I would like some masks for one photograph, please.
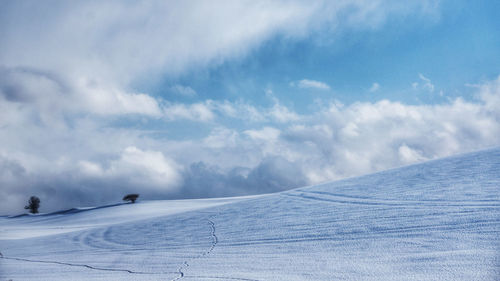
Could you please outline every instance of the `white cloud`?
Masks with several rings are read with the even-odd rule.
[[[261,122],[267,120],[266,113],[249,104],[242,101],[230,102],[226,100],[221,102],[211,102],[211,104],[214,108],[216,110],[226,117],[241,119],[246,120],[252,122]]]
[[[321,106],[312,114],[300,115],[287,108],[287,112],[295,117],[284,123],[270,117],[275,105],[268,108],[253,108],[267,119],[247,123],[250,128],[237,129],[218,123],[218,114],[225,114],[216,102],[201,103],[202,107],[211,108],[211,119],[215,127],[199,140],[183,140],[156,139],[128,129],[104,129],[91,121],[82,121],[71,128],[47,127],[27,119],[0,119],[0,138],[2,142],[0,149],[0,192],[8,204],[0,206],[0,212],[21,211],[27,195],[39,194],[46,208],[58,208],[78,205],[90,205],[119,200],[124,193],[138,191],[146,198],[166,197],[173,198],[204,196],[221,196],[267,192],[372,172],[429,159],[500,145],[500,78],[479,86],[476,101],[466,101],[460,98],[448,103],[433,105],[411,105],[383,100],[373,103],[365,102],[341,106],[337,102]],[[223,102],[224,107],[240,108],[243,103]],[[16,110],[6,106],[4,96],[0,101],[0,110]],[[166,106],[190,111],[191,105]],[[98,189],[100,197],[91,196]],[[246,117],[234,115],[240,120]]]
[[[405,144],[404,144],[399,147],[398,152],[399,152],[400,160],[403,164],[406,164],[413,163],[421,161],[426,160],[419,152],[409,147]]]
[[[103,175],[104,173],[103,169],[102,168],[98,163],[94,163],[90,161],[84,160],[78,162],[81,170],[83,174],[94,177],[98,177]]]
[[[259,130],[248,130],[244,131],[245,134],[249,136],[252,140],[258,140],[268,142],[272,142],[277,140],[280,134],[280,130],[277,129],[272,127],[265,127]]]
[[[253,3],[226,1],[214,9],[212,4],[201,1],[194,1],[181,3],[158,1],[140,1],[132,3],[124,3],[120,1],[79,1],[71,4],[63,3],[53,3],[50,13],[38,13],[44,4],[35,2],[29,7],[13,4],[9,6],[9,19],[2,27],[3,41],[0,59],[7,65],[28,65],[39,68],[71,68],[73,74],[89,76],[95,71],[97,76],[106,79],[126,81],[147,70],[160,69],[173,73],[181,72],[193,65],[204,64],[215,59],[231,57],[241,53],[277,32],[291,32],[295,29],[304,31],[310,16],[316,11],[318,5],[307,5],[298,1],[283,5],[269,2]],[[33,33],[21,35],[20,31]],[[76,69],[70,65],[80,65]],[[24,20],[18,20],[22,15]]]
[[[223,149],[235,148],[237,145],[237,140],[239,135],[237,131],[228,129],[224,127],[218,127],[213,130],[210,133],[206,138],[204,138],[202,142],[203,146],[208,148]]]
[[[433,91],[434,93],[435,88],[434,84],[432,84],[431,80],[420,73],[419,74],[419,79],[422,81],[421,88],[432,93]],[[419,83],[415,82],[411,84],[413,88],[416,89],[419,87]]]
[[[128,178],[131,185],[136,186],[140,186],[145,184],[164,191],[169,191],[178,187],[182,180],[180,172],[180,166],[171,159],[166,158],[163,153],[158,151],[143,150],[142,150],[132,146],[125,148],[119,159],[112,161],[109,168],[105,172],[108,176],[117,177],[124,177]]]
[[[176,85],[175,85],[170,88],[174,91],[174,92],[183,96],[190,97],[195,97],[197,94],[195,90],[188,86]]]
[[[291,38],[303,38],[312,30],[318,29],[326,24],[332,29],[350,27],[373,28],[382,24],[388,16],[403,15],[408,13],[429,14],[427,1],[415,1],[401,5],[385,5],[383,1],[318,1],[314,2],[292,1],[235,1],[219,1],[216,5],[202,1],[168,2],[162,1],[137,1],[133,2],[111,1],[75,1],[71,3],[52,3],[50,11],[43,13],[38,12],[46,8],[46,3],[34,2],[29,5],[13,3],[4,7],[4,20],[0,30],[3,39],[0,48],[0,63],[8,68],[21,66],[56,72],[76,80],[81,79],[108,81],[118,88],[127,87],[129,82],[143,75],[171,74],[176,75],[191,69],[219,63],[235,57],[243,56],[266,40],[278,34]]]
[[[224,101],[215,101],[209,100],[203,104],[212,112],[216,112],[223,117],[227,117],[256,123],[261,122],[272,122],[287,123],[300,120],[301,116],[292,110],[280,103],[276,98],[272,96],[273,106],[266,108],[260,107],[256,107],[242,101],[230,102],[226,100]],[[196,120],[196,118],[192,118],[192,120]]]
[[[204,103],[196,103],[188,105],[182,104],[168,104],[163,107],[164,114],[165,119],[171,121],[180,120],[184,119],[193,121],[206,122],[212,121],[215,117],[215,115],[212,110],[211,101],[208,101]]]
[[[181,167],[173,160],[165,157],[163,153],[158,151],[144,150],[139,149],[133,146],[125,148],[116,159],[103,163],[98,163],[86,160],[80,161],[78,169],[81,174],[91,178],[112,181],[119,181],[118,178],[126,180],[126,185],[137,186],[143,186],[142,190],[158,190],[166,192],[171,192],[177,188],[182,181],[181,174]]]
[[[275,103],[273,107],[270,110],[268,114],[270,117],[278,122],[282,123],[286,123],[299,120],[300,116],[296,113],[290,110],[285,106],[282,105],[278,103]]]
[[[380,85],[376,82],[374,82],[370,88],[369,91],[370,92],[372,93],[378,91],[380,87]]]
[[[62,2],[52,4],[48,11],[45,3],[34,2],[29,5],[14,3],[4,6],[0,28],[2,43],[0,47],[0,62],[2,77],[6,72],[10,77],[4,77],[3,83],[16,83],[18,103],[29,101],[36,104],[41,117],[48,122],[56,122],[62,119],[57,114],[96,114],[101,115],[136,114],[157,117],[164,112],[152,96],[130,90],[130,84],[147,76],[156,79],[161,75],[178,75],[196,67],[221,63],[227,59],[244,55],[265,40],[278,33],[293,34],[307,30],[310,17],[318,7],[298,1],[286,4],[265,2],[258,3],[226,1],[215,10],[212,5],[203,1],[182,2],[140,1],[129,3],[118,1],[76,1],[71,4]],[[183,109],[177,109],[180,115],[204,119],[210,118],[209,113],[200,106],[195,106],[196,116],[182,113]],[[193,95],[195,90],[179,85],[174,88],[184,95]]]
[[[300,88],[304,88],[309,89],[314,88],[312,89],[329,90],[330,88],[330,86],[324,82],[306,79],[305,79],[292,83],[292,85],[295,85]]]
[[[101,88],[93,87],[85,89],[85,94],[79,95],[76,101],[80,100],[82,106],[84,106],[81,111],[102,115],[140,114],[153,117],[161,117],[162,113],[161,109],[156,99],[144,93],[127,93],[115,88]]]
[[[86,114],[107,115],[132,114],[140,114],[158,118],[161,114],[161,110],[157,100],[147,94],[141,93],[126,92],[107,83],[102,83],[98,81],[91,81],[82,78],[77,81],[70,80],[64,76],[50,72],[26,68],[12,68],[0,67],[0,94],[9,102],[31,107],[46,119],[53,117],[52,119],[60,119],[60,115]]]
[[[82,114],[112,115],[123,114],[140,114],[157,118],[163,111],[158,100],[146,93],[136,93],[130,85],[147,77],[153,82],[163,75],[177,76],[191,70],[222,63],[229,59],[243,56],[273,36],[282,35],[288,38],[301,38],[327,24],[330,28],[361,27],[371,28],[382,24],[388,16],[404,15],[410,11],[428,15],[430,9],[427,2],[417,1],[403,5],[385,5],[381,2],[365,1],[321,1],[310,3],[299,1],[253,1],[249,2],[221,1],[215,10],[213,4],[202,1],[173,2],[167,1],[136,1],[132,3],[119,1],[81,1],[53,3],[48,11],[45,3],[35,1],[29,5],[14,2],[4,6],[2,14],[0,60],[3,84],[15,83],[17,103],[29,101],[35,104],[40,117],[46,122],[64,126],[61,115]],[[302,80],[299,85],[327,89],[328,85],[318,81]],[[181,94],[192,96],[196,93],[192,88],[177,84],[173,89]]]

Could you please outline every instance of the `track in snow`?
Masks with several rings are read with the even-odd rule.
[[[230,280],[253,281],[261,281],[256,279],[240,278],[234,277],[212,276],[199,276],[187,275],[182,269],[186,269],[191,265],[188,263],[204,257],[208,255],[213,251],[216,246],[218,242],[218,238],[216,234],[216,229],[215,224],[213,220],[217,215],[215,215],[210,218],[205,219],[210,225],[212,241],[210,248],[205,252],[195,257],[185,261],[182,264],[178,269],[179,276],[171,280],[174,281],[184,279],[201,278],[205,279]]]
[[[212,251],[215,247],[218,241],[217,237],[215,233],[215,226],[214,222],[210,219],[205,219],[207,220],[210,226],[211,230],[211,234],[210,234],[213,240],[209,249],[198,256],[191,259],[189,261],[194,260],[205,256],[211,253]],[[187,259],[182,264],[178,269],[179,276],[172,280],[173,281],[179,280],[185,277],[185,274],[183,270],[184,268],[187,269],[190,265]]]

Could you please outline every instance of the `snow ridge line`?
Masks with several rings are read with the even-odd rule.
[[[450,201],[446,200],[439,201],[433,200],[424,200],[420,201],[416,200],[402,200],[358,197],[339,194],[334,194],[326,192],[310,191],[296,191],[294,192],[282,193],[282,195],[304,199],[323,201],[334,203],[354,205],[379,206],[411,206],[418,207],[422,206],[429,207],[443,206],[448,207],[472,207],[485,208],[498,207],[497,200],[467,201],[460,201],[454,200]],[[318,197],[319,195],[323,197]]]
[[[77,264],[61,262],[53,261],[34,260],[19,258],[11,257],[7,257],[0,253],[0,258],[4,259],[22,261],[27,262],[40,263],[53,264],[70,266],[77,267],[82,267],[94,270],[105,271],[120,272],[124,272],[132,274],[158,274],[156,273],[144,272],[128,270],[129,269],[122,269],[102,268],[96,267],[84,264]]]

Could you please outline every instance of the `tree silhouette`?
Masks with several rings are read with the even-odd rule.
[[[28,202],[28,205],[24,207],[26,208],[24,209],[29,209],[31,213],[35,214],[38,213],[38,209],[40,205],[40,200],[39,198],[35,196],[31,196]]]
[[[123,201],[131,201],[131,203],[135,203],[136,200],[139,196],[139,194],[127,194],[127,195],[123,197]]]

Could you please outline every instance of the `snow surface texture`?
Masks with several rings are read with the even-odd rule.
[[[500,148],[444,159],[316,186],[302,188],[270,195],[222,199],[154,201],[70,210],[51,214],[0,217],[0,280],[249,280],[500,280]]]

